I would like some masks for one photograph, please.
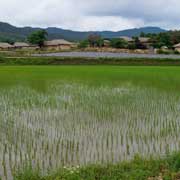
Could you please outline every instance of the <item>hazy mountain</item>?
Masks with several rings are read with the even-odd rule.
[[[98,31],[80,32],[76,31],[66,30],[59,28],[54,27],[50,27],[45,29],[48,33],[49,34],[48,38],[50,39],[54,39],[61,38],[69,40],[74,41],[82,40],[88,37],[89,34],[96,33],[100,34],[102,37],[107,38],[112,38],[122,36],[138,36],[141,32],[148,33],[156,33],[165,32],[165,30],[158,27],[147,27],[131,29],[120,31],[115,32],[111,31]],[[34,31],[41,29],[43,28],[22,27],[24,28],[22,28],[13,26],[7,23],[0,22],[0,40],[2,41],[6,40],[17,41],[25,41],[28,35]]]

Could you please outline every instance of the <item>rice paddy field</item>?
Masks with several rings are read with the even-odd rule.
[[[131,160],[137,153],[146,158],[164,156],[165,154],[180,150],[180,67],[145,67],[93,66],[2,66],[0,68],[0,177],[3,179],[12,179],[15,172],[27,166],[31,166],[45,174],[50,170],[55,170],[62,167],[74,167],[84,166],[92,164],[106,164],[111,163],[115,164],[127,160]]]

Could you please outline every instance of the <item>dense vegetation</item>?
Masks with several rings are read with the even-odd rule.
[[[69,57],[4,57],[0,56],[0,65],[124,65],[134,66],[137,65],[142,66],[147,65],[152,66],[156,65],[163,66],[171,65],[169,66],[179,66],[180,64],[180,59],[170,59],[166,58],[162,59],[158,58],[154,59],[156,58],[89,58]]]
[[[80,42],[79,47],[79,48],[96,47],[100,48],[103,47],[109,47],[119,49],[127,49],[131,50],[140,49],[144,50],[145,49],[151,49],[155,48],[158,49],[157,53],[162,54],[180,54],[179,50],[174,50],[174,45],[180,43],[180,31],[166,31],[168,32],[152,33],[147,33],[141,32],[139,36],[133,36],[131,40],[127,40],[128,37],[121,38],[119,37],[106,39],[102,39],[104,38],[98,34],[94,34],[90,35],[87,39]],[[143,38],[144,40],[146,42],[143,42]]]
[[[173,46],[174,45],[180,43],[180,31],[167,31],[169,32],[164,32],[156,34],[148,33],[149,34],[141,33],[141,35],[139,36],[144,37],[149,37],[151,39],[153,47],[157,48],[161,48],[163,46],[167,46],[168,48],[172,48]]]
[[[16,180],[72,180],[148,180],[148,178],[151,180],[163,179],[164,180],[178,180],[180,177],[180,153],[176,153],[172,155],[167,155],[166,157],[159,159],[160,158],[148,160],[143,159],[138,156],[135,157],[133,161],[129,162],[125,162],[114,165],[95,165],[84,167],[72,167],[68,168],[68,167],[63,168],[56,172],[52,172],[45,176],[41,175],[41,174],[38,170],[36,171],[31,168],[26,168],[17,172],[15,179]]]
[[[27,37],[28,42],[35,45],[38,45],[40,48],[43,47],[45,39],[46,41],[47,39],[48,33],[44,30],[38,30],[40,31],[36,31],[31,34]]]

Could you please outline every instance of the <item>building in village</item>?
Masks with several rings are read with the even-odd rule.
[[[14,46],[8,43],[0,42],[0,50],[8,50],[13,49]]]
[[[151,43],[151,39],[147,37],[140,37],[138,38],[141,43],[145,45],[147,45]]]
[[[63,39],[55,39],[57,40],[45,41],[44,44],[44,48],[50,50],[70,50],[70,49],[75,47],[78,46],[74,43],[67,41]]]
[[[152,47],[152,43],[150,38],[146,37],[140,37],[138,38],[140,43],[145,47],[148,49],[151,49]]]
[[[38,46],[27,44],[29,43],[21,42],[17,42],[13,45],[15,49],[22,49],[26,50],[26,49],[28,50],[32,49],[30,50],[38,49]]]
[[[104,43],[103,41],[104,45],[104,47],[110,47],[111,41],[107,39],[104,39]]]
[[[177,51],[180,52],[180,43],[177,44],[172,47]]]
[[[134,39],[130,37],[126,36],[120,36],[119,38],[124,40],[125,41],[129,43],[133,43],[134,41]]]

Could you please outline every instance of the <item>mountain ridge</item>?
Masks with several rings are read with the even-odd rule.
[[[5,22],[0,22],[0,39],[1,41],[6,40],[19,41],[25,41],[28,35],[33,32],[39,30],[43,29],[47,31],[48,33],[48,39],[59,39],[61,38],[72,41],[79,41],[87,38],[90,34],[95,33],[99,34],[100,35],[104,38],[113,38],[121,36],[130,36],[128,37],[135,36],[139,36],[141,32],[148,33],[158,33],[167,31],[158,27],[148,27],[136,28],[119,31],[78,31],[68,30],[60,28],[54,27],[43,28],[26,26],[27,27],[17,27]]]

